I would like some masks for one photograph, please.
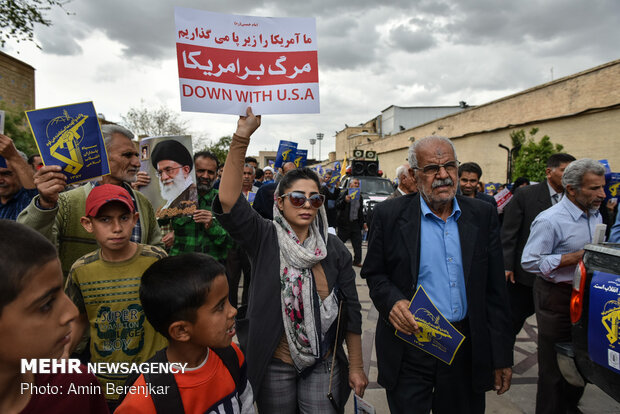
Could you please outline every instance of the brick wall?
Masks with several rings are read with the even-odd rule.
[[[10,56],[0,52],[0,103],[4,104],[8,107],[14,107],[20,110],[35,109],[35,101],[34,68]]]

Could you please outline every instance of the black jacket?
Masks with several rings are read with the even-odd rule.
[[[338,211],[338,219],[337,224],[341,227],[346,227],[349,225],[350,219],[349,221],[351,203],[346,201],[346,197],[348,194],[348,189],[344,189],[340,191],[340,194],[336,202],[336,208]],[[362,227],[364,223],[364,219],[363,210],[364,199],[360,192],[360,205],[357,218],[358,224]]]
[[[472,385],[477,392],[492,389],[494,382],[494,369],[510,367],[513,363],[510,316],[500,241],[497,211],[491,204],[467,197],[456,196],[462,213],[457,222],[459,231],[468,310],[472,355]],[[376,338],[376,348],[378,371],[378,383],[390,390],[396,385],[405,347],[413,346],[394,336],[395,328],[388,323],[390,311],[395,303],[402,299],[411,300],[417,286],[419,268],[421,207],[419,194],[410,194],[377,204],[374,211],[373,228],[370,234],[368,252],[360,275],[367,280],[371,298],[380,315],[377,323]]]
[[[538,184],[527,186],[518,189],[504,209],[502,229],[501,230],[501,238],[503,250],[505,269],[514,272],[516,281],[527,286],[532,286],[535,279],[535,275],[522,269],[521,264],[521,258],[524,247],[529,237],[531,224],[537,215],[548,208],[552,205],[547,181],[546,180]]]

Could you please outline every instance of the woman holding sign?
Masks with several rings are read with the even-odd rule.
[[[253,262],[247,319],[238,321],[238,336],[247,359],[248,374],[260,413],[291,413],[342,412],[351,388],[362,397],[368,381],[363,369],[361,350],[361,309],[358,299],[350,254],[338,237],[327,234],[327,222],[318,177],[309,168],[298,168],[287,173],[280,182],[274,196],[273,221],[268,221],[255,212],[240,194],[244,159],[250,136],[260,126],[260,116],[254,116],[248,107],[247,116],[240,117],[226,162],[219,193],[213,207],[223,227],[244,247]],[[346,339],[350,360],[349,364],[342,348],[342,338]]]

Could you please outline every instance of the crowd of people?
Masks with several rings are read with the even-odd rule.
[[[0,412],[21,413],[49,412],[134,413],[218,412],[235,413],[341,413],[352,392],[362,398],[368,383],[362,356],[362,314],[356,286],[356,265],[379,314],[375,336],[379,385],[385,388],[390,412],[483,413],[487,390],[503,394],[511,387],[514,342],[528,316],[537,315],[539,380],[536,398],[536,413],[575,413],[583,390],[566,383],[559,370],[553,344],[570,340],[569,304],[573,271],[599,223],[605,221],[610,229],[608,241],[620,242],[620,222],[615,219],[616,203],[605,201],[605,168],[596,161],[556,153],[547,159],[546,180],[532,186],[524,176],[512,185],[513,196],[499,216],[496,199],[479,190],[482,169],[474,162],[460,162],[451,140],[436,135],[417,140],[409,148],[408,163],[396,168],[397,186],[387,200],[375,205],[371,221],[364,213],[364,203],[359,180],[352,177],[344,190],[330,169],[321,178],[315,171],[288,163],[276,170],[270,166],[260,169],[257,160],[245,155],[252,136],[262,121],[249,110],[240,118],[224,165],[208,150],[189,155],[172,147],[150,155],[157,178],[140,171],[140,156],[130,131],[117,125],[102,126],[111,174],[69,190],[59,165],[42,165],[41,157],[20,154],[10,138],[0,134],[0,154],[6,162],[0,173]],[[420,285],[443,316],[466,337],[450,365],[396,337],[395,329],[409,336],[422,330],[408,305]],[[45,374],[21,371],[21,359],[71,357],[86,363],[154,361],[187,364],[184,373],[133,376],[121,373]],[[164,191],[186,180],[193,168],[196,178],[197,207],[194,214],[159,218],[140,188],[156,178]],[[37,392],[38,387],[54,385],[70,389],[71,384],[101,388],[99,393],[58,394]],[[166,387],[167,392],[133,393],[131,387]],[[362,258],[362,232],[369,230],[367,256]],[[350,239],[354,255],[343,244]]]

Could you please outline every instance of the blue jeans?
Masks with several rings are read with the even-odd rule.
[[[299,414],[332,413],[336,412],[327,397],[329,384],[331,357],[328,358],[315,366],[311,373],[303,377],[298,374],[294,366],[285,363],[278,359],[272,359],[268,366],[256,401],[259,413]],[[339,376],[340,370],[339,364],[336,359],[332,380],[331,391],[336,401],[340,401],[340,380]]]

